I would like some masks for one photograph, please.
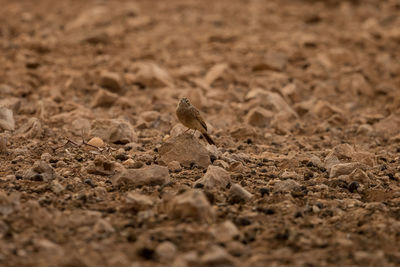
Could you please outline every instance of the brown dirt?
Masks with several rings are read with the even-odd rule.
[[[14,111],[15,131],[1,130],[0,139],[7,140],[7,151],[0,147],[0,266],[343,266],[398,266],[400,262],[400,157],[400,3],[395,0],[342,1],[338,0],[271,0],[195,1],[181,0],[159,1],[54,1],[48,0],[22,1],[0,0],[0,105]],[[181,96],[187,96],[203,113],[219,149],[208,147],[215,165],[221,166],[229,172],[230,182],[227,188],[206,188],[195,184],[207,170],[194,164],[181,168],[170,163],[169,184],[120,186],[114,182],[123,169],[164,163],[157,150],[178,123],[174,111]],[[104,138],[107,146],[99,150],[84,143],[93,136],[93,120],[99,125],[112,122],[124,120],[130,136]],[[207,218],[175,216],[172,207],[196,188],[204,193]],[[237,183],[254,195],[250,198],[234,199],[229,188]],[[134,207],[130,206],[128,190],[148,197]]]

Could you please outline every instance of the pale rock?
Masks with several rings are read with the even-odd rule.
[[[294,180],[292,179],[288,179],[286,180],[278,181],[274,184],[273,191],[276,192],[289,192],[298,188],[300,188],[300,184]]]
[[[340,161],[337,156],[336,156],[333,154],[328,154],[325,159],[324,161],[324,165],[327,170],[328,170],[329,172],[332,167],[333,166],[340,163]]]
[[[222,168],[217,166],[209,165],[207,169],[207,171],[204,176],[197,181],[195,182],[198,184],[203,184],[205,189],[211,189],[215,188],[222,189],[226,189],[226,187],[230,182],[230,176],[229,172],[228,172]]]
[[[292,172],[285,170],[280,176],[283,180],[292,179],[296,180],[299,179],[299,175],[295,172]]]
[[[204,82],[209,86],[211,86],[214,81],[215,81],[222,76],[222,75],[228,68],[229,67],[228,64],[224,63],[219,63],[215,65],[207,72],[207,73],[204,78]]]
[[[181,165],[185,167],[189,167],[193,164],[205,168],[212,163],[210,161],[209,153],[205,147],[200,143],[196,137],[194,137],[190,134],[183,134],[169,139],[160,146],[159,151],[160,158],[163,162],[168,163],[172,161],[178,161]]]
[[[89,165],[85,168],[87,172],[87,173],[91,174],[100,175],[104,176],[113,175],[115,170],[115,163],[111,161],[106,157],[102,155],[96,155],[95,159],[94,160],[89,162]]]
[[[12,110],[4,107],[0,107],[0,129],[5,130],[13,131],[15,128],[15,122]]]
[[[31,168],[25,171],[23,175],[25,179],[41,181],[49,181],[54,179],[55,177],[55,172],[51,165],[47,163],[44,161],[36,161]]]
[[[316,102],[311,111],[312,113],[321,118],[326,119],[336,114],[342,115],[343,113],[343,111],[339,108],[330,104],[329,102],[322,100],[320,100]]]
[[[208,251],[200,258],[201,263],[205,266],[223,266],[225,267],[236,266],[235,259],[223,248],[215,245],[210,247]]]
[[[347,175],[345,179],[348,184],[349,184],[354,181],[357,181],[358,183],[363,185],[367,187],[368,188],[372,183],[372,181],[366,172],[358,168],[354,170],[348,175]]]
[[[213,163],[214,166],[216,166],[220,167],[224,169],[228,169],[229,168],[229,164],[226,161],[222,160],[215,160]]]
[[[65,187],[58,182],[59,181],[53,180],[51,184],[51,188],[52,192],[55,192],[53,193],[58,194],[65,190]]]
[[[320,158],[315,155],[312,155],[309,160],[309,163],[316,167],[320,169],[324,168],[324,164],[321,160]]]
[[[51,156],[49,153],[46,152],[41,155],[41,160],[47,162],[49,162],[52,157]]]
[[[340,163],[332,166],[330,170],[330,178],[336,177],[349,174],[355,170],[355,169],[359,169],[365,171],[367,168],[368,167],[364,164],[357,162],[352,162],[350,163]]]
[[[47,253],[53,257],[55,256],[59,257],[64,255],[65,253],[64,249],[59,245],[50,241],[51,240],[45,239],[34,239],[33,242],[34,246],[38,248],[40,249],[38,250],[43,250]]]
[[[372,126],[368,124],[364,124],[360,125],[357,129],[357,134],[360,135],[367,135],[367,136],[372,134],[374,130]]]
[[[228,202],[232,204],[237,203],[246,202],[250,200],[253,196],[253,195],[244,188],[238,184],[233,184],[230,189],[229,191]]]
[[[135,161],[132,159],[130,158],[122,162],[122,165],[126,167],[127,168],[134,168],[135,164]],[[140,167],[142,167],[141,165]]]
[[[169,182],[170,178],[168,168],[163,166],[155,165],[151,165],[138,169],[128,169],[123,171],[114,178],[114,183],[119,186],[124,185],[136,187],[137,186],[149,185],[152,186],[157,185],[161,185]]]
[[[275,71],[284,71],[286,67],[287,63],[287,57],[285,54],[278,52],[268,52],[265,56],[263,62],[257,64],[253,66],[252,70],[255,71],[262,71],[266,70]]]
[[[228,169],[228,170],[233,172],[242,173],[247,169],[242,162],[238,161],[235,161],[231,163]]]
[[[102,71],[100,75],[100,86],[114,93],[121,94],[125,91],[124,90],[122,87],[122,83],[120,75],[117,73],[105,71]]]
[[[95,96],[94,97],[92,102],[91,105],[92,108],[101,107],[106,107],[104,108],[110,107],[115,103],[119,96],[116,94],[109,91],[103,89],[99,89]]]
[[[215,220],[215,215],[214,211],[212,207],[208,201],[205,195],[202,191],[195,189],[190,189],[183,193],[172,198],[168,203],[168,213],[172,218],[181,219],[191,218],[198,221],[203,222],[207,222],[209,223]]]
[[[177,248],[176,247],[173,243],[168,241],[164,241],[157,246],[155,250],[156,257],[162,262],[168,262],[172,260],[175,256],[177,252]]]
[[[124,209],[127,209],[136,212],[147,210],[153,207],[154,203],[154,200],[150,197],[139,193],[134,191],[131,191],[126,194],[125,199],[125,205]]]
[[[93,136],[97,136],[101,138],[105,141],[111,143],[116,143],[125,144],[131,142],[136,142],[138,138],[136,133],[131,125],[127,122],[121,119],[97,119],[92,122],[91,126],[90,135]]]
[[[102,218],[101,218],[97,220],[97,221],[93,227],[93,231],[97,233],[101,233],[110,234],[115,232],[115,230],[113,226],[112,226],[110,222]]]
[[[32,117],[26,122],[17,130],[17,134],[19,134],[25,138],[30,139],[36,138],[40,138],[45,130],[42,128],[42,124],[39,119]]]
[[[174,172],[178,172],[182,170],[182,168],[179,162],[177,161],[173,161],[169,162],[167,166],[170,171]]]
[[[91,138],[88,142],[89,145],[100,148],[105,146],[104,142],[101,138],[97,137],[92,137],[94,138]]]
[[[246,122],[250,125],[263,128],[264,127],[268,127],[273,119],[274,113],[270,111],[260,107],[254,107],[254,108],[250,110],[246,116]]]
[[[174,80],[167,71],[157,65],[153,63],[138,63],[134,66],[137,70],[136,74],[135,72],[135,77],[132,81],[133,83],[140,84],[143,86],[153,88],[167,86],[172,88],[174,85]]]
[[[211,232],[214,237],[218,243],[225,243],[236,239],[240,237],[240,233],[236,226],[230,221],[226,221],[211,229]]]

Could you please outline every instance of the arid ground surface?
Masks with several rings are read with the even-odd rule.
[[[176,266],[400,266],[400,2],[396,0],[341,1],[337,0],[223,0],[58,1],[46,0],[24,1],[0,0],[0,266]],[[207,121],[209,133],[218,146],[210,146],[197,133],[187,132],[176,118],[175,111],[179,98],[187,96]]]

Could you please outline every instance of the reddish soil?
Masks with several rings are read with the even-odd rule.
[[[400,266],[400,2],[396,0],[269,0],[238,0],[102,1],[0,0],[0,266],[385,266]],[[178,100],[185,95],[202,113],[217,147],[208,145],[197,134],[192,137],[184,133],[175,115]],[[188,164],[183,159],[172,162],[163,152],[167,142],[181,154],[191,152],[187,157],[207,155]],[[99,148],[89,139],[99,135],[106,144]],[[213,171],[217,171],[216,181],[207,181]]]

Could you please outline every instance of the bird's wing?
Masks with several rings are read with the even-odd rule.
[[[196,118],[204,128],[207,133],[207,126],[200,114],[200,113],[197,109],[193,108],[192,107],[193,114],[194,114]]]

